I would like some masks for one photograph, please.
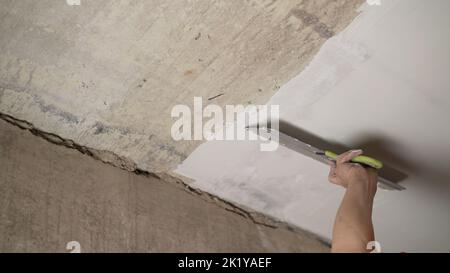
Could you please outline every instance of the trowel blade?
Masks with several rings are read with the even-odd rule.
[[[278,130],[272,128],[260,127],[249,127],[248,129],[252,131],[257,134],[261,135],[260,132],[264,131],[263,136],[274,140],[278,139],[279,144],[295,152],[305,155],[318,161],[327,164],[331,161],[324,155],[324,151],[305,142],[301,140],[286,134]],[[405,188],[385,178],[379,176],[378,180],[380,188],[388,190],[404,190]],[[278,136],[275,135],[278,134]]]

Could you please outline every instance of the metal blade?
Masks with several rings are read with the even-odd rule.
[[[273,139],[277,139],[276,135],[278,132],[278,140],[279,144],[291,150],[301,154],[305,155],[318,161],[323,163],[328,164],[329,160],[325,155],[324,151],[320,149],[302,141],[296,138],[292,137],[277,130],[273,129],[269,129],[265,127],[249,127],[248,129],[259,135],[262,135],[263,137],[267,137],[267,132],[270,132],[268,138]],[[388,190],[404,190],[405,188],[397,184],[379,176],[379,180],[381,188]],[[260,130],[265,132],[264,134],[260,134]]]

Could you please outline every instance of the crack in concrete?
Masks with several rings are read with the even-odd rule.
[[[10,115],[0,112],[0,119],[29,132],[54,144],[77,150],[81,153],[91,157],[102,162],[136,174],[155,178],[160,181],[164,181],[172,184],[191,194],[195,195],[207,202],[213,203],[226,210],[251,221],[255,224],[271,228],[284,228],[297,233],[305,233],[324,244],[329,246],[328,242],[322,238],[312,233],[303,230],[297,227],[281,221],[272,218],[263,214],[238,205],[214,195],[191,186],[183,180],[189,180],[189,179],[170,172],[154,173],[138,168],[137,164],[128,158],[118,155],[110,151],[100,150],[95,149],[80,145],[69,139],[65,139],[55,134],[43,131],[37,128],[30,122],[16,118]]]

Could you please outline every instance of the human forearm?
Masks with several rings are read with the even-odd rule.
[[[333,231],[333,243],[332,252],[366,252],[367,243],[374,240],[374,234],[372,222],[372,212],[374,196],[376,191],[376,180],[366,178],[364,179],[356,179],[348,183],[347,189],[340,206],[337,214]]]

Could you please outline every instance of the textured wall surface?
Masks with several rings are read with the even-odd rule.
[[[265,103],[281,85],[299,73],[308,63],[324,42],[351,22],[362,0],[284,0],[280,1],[250,0],[149,1],[145,0],[82,0],[80,6],[68,6],[64,0],[0,0],[0,112],[31,122],[39,128],[73,140],[77,143],[98,149],[111,151],[131,159],[144,169],[152,171],[169,169],[186,158],[199,142],[174,142],[170,136],[170,109],[177,104],[193,104],[193,96],[201,96],[207,103],[228,104]],[[207,100],[221,94],[217,99]]]
[[[202,199],[186,190],[156,178],[139,175],[105,164],[75,150],[50,143],[45,140],[0,119],[0,252],[66,252],[66,244],[71,241],[78,241],[81,245],[81,252],[116,252],[191,251],[248,252],[284,251],[317,252],[328,251],[328,248],[311,235],[300,230],[283,227],[271,227],[256,223],[214,202]]]

